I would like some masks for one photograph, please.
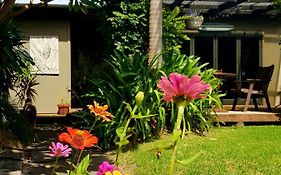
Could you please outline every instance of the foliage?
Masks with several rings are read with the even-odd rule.
[[[103,72],[103,76],[90,80],[92,84],[92,92],[86,95],[88,96],[97,98],[100,100],[105,100],[110,107],[112,111],[116,111],[119,107],[123,100],[131,104],[131,102],[135,100],[134,98],[136,94],[140,91],[144,92],[145,96],[144,102],[149,98],[149,94],[153,94],[153,86],[151,86],[157,82],[153,77],[156,75],[159,75],[159,69],[155,69],[152,67],[152,63],[148,65],[147,62],[147,57],[144,55],[136,53],[134,56],[128,56],[122,52],[115,52],[115,55],[109,60],[105,60],[106,66],[107,71]],[[156,57],[154,61],[157,61]]]
[[[180,53],[181,46],[184,40],[189,40],[188,35],[182,32],[186,29],[185,20],[189,17],[185,16],[181,16],[180,13],[180,11],[178,7],[176,7],[171,11],[168,9],[163,9],[163,39],[162,37],[163,43],[163,52],[175,52]]]
[[[108,20],[111,24],[112,29],[112,39],[114,42],[115,50],[122,51],[127,54],[131,54],[135,52],[142,53],[147,53],[148,45],[148,11],[149,7],[148,4],[149,2],[145,0],[141,0],[134,3],[125,1],[120,3],[120,11],[114,11],[112,17],[108,18]],[[185,16],[182,16],[178,7],[177,7],[171,11],[167,8],[162,10],[163,14],[163,51],[168,52],[172,50],[174,51],[180,52],[181,45],[183,41],[189,39],[186,34],[182,33],[185,28],[185,20],[189,17]]]
[[[157,68],[152,66],[157,60],[156,56],[153,62],[148,65],[146,56],[136,54],[134,57],[126,56],[125,54],[116,52],[116,56],[111,59],[106,61],[107,67],[103,75],[98,78],[91,80],[93,91],[85,95],[102,103],[107,103],[110,107],[111,112],[115,116],[110,123],[97,122],[94,131],[100,139],[100,146],[107,149],[116,141],[117,137],[115,130],[126,123],[130,117],[130,113],[128,113],[128,105],[121,102],[127,102],[131,107],[136,105],[135,95],[140,91],[144,93],[143,103],[139,106],[140,114],[144,116],[154,114],[154,116],[140,120],[134,120],[130,125],[130,139],[131,143],[149,138],[163,129],[167,124],[173,127],[175,120],[173,109],[173,105],[169,104],[163,104],[160,93],[156,88],[157,82],[161,75],[164,75],[176,70],[181,73],[191,76],[197,74],[201,75],[202,79],[210,84],[212,89],[208,97],[200,100],[195,100],[192,104],[192,109],[187,109],[190,113],[186,119],[186,125],[193,128],[203,131],[208,125],[212,105],[221,105],[218,87],[221,81],[213,76],[215,70],[211,69],[205,70],[203,65],[199,65],[199,58],[189,57],[175,53],[170,55],[168,54],[163,55],[163,64]],[[94,120],[87,110],[74,115],[80,119],[74,123],[76,126],[87,127],[91,126]]]
[[[27,122],[25,118],[23,118],[15,108],[10,104],[8,100],[9,94],[9,88],[13,88],[12,87],[17,75],[22,75],[30,63],[33,63],[32,59],[28,53],[23,47],[22,43],[23,34],[11,23],[5,23],[0,25],[0,118],[0,127],[6,131],[11,133],[19,137],[21,141],[25,143],[33,141],[33,135],[30,126]]]
[[[273,4],[275,9],[277,9],[280,13],[281,11],[281,0],[273,0]]]
[[[148,21],[149,1],[145,0],[138,0],[130,1],[126,0],[122,2],[108,0],[110,1],[104,1],[104,5],[95,6],[94,8],[99,22],[98,31],[104,39],[105,44],[103,59],[110,59],[111,55],[115,55],[115,50],[123,53],[128,56],[133,57],[135,53],[141,55],[146,55],[148,48]],[[94,79],[97,77],[103,76],[104,72],[102,71],[109,69],[101,62],[92,64],[96,58],[92,58],[84,53],[81,53],[77,65],[73,70],[76,70],[73,73],[72,82],[78,82],[72,89],[72,105],[81,107],[91,102],[93,99],[86,98],[85,96],[81,98],[81,95],[91,92],[91,86],[89,86],[89,79]],[[181,33],[185,26],[184,17],[181,16],[177,7],[175,10],[171,11],[167,9],[163,9],[163,49],[165,52],[180,49],[181,41],[187,39],[186,34]],[[79,3],[84,3],[84,1],[78,1]],[[98,4],[98,1],[92,1]],[[120,102],[118,106],[119,108]]]
[[[106,51],[111,54],[113,50],[123,51],[127,54],[131,54],[135,52],[142,53],[147,53],[148,49],[148,42],[149,38],[148,34],[149,28],[148,20],[149,16],[149,0],[121,0],[117,1],[107,0],[95,0],[91,1],[71,0],[69,4],[70,10],[81,11],[88,14],[89,9],[95,9],[95,10],[100,22],[99,31],[101,32],[107,43],[107,45],[111,47]],[[181,14],[179,8],[177,7],[172,10],[166,8],[162,10],[163,18],[163,50],[168,51],[173,50],[178,52],[181,47],[182,41],[188,39],[187,35],[182,32],[185,28],[185,20],[187,17]]]
[[[94,129],[100,139],[100,146],[105,146],[107,147],[112,146],[117,137],[115,130],[128,120],[129,113],[126,107],[128,106],[121,102],[126,102],[135,107],[136,102],[135,97],[138,92],[144,92],[144,97],[143,102],[139,108],[139,112],[142,115],[158,112],[156,108],[157,103],[161,104],[160,98],[157,99],[157,92],[153,91],[154,87],[153,87],[156,83],[156,79],[152,78],[156,75],[159,75],[158,69],[154,69],[152,65],[147,65],[146,56],[137,54],[133,57],[127,56],[121,53],[116,52],[116,56],[106,62],[107,66],[106,70],[113,70],[104,72],[102,77],[91,80],[93,91],[85,96],[93,98],[97,101],[108,104],[111,110],[115,116],[110,124],[106,123],[97,123]],[[142,140],[150,137],[153,131],[152,126],[156,128],[155,124],[156,116],[149,119],[135,120],[132,123],[132,133],[131,140],[137,141],[140,137]],[[74,115],[87,122],[83,124],[83,122],[79,120],[76,124],[90,126],[93,121],[92,117],[87,111],[83,111],[78,114]],[[162,115],[162,120],[164,120],[164,116]]]
[[[89,171],[88,173],[88,168],[90,164],[90,156],[88,155],[84,157],[81,162],[77,165],[76,165],[74,169],[70,171],[69,169],[68,173],[70,175],[90,175]]]
[[[158,67],[152,65],[156,65],[158,56],[153,60],[151,64],[147,64],[147,54],[148,28],[147,18],[148,6],[146,1],[137,1],[125,1],[120,4],[119,9],[114,9],[111,16],[106,19],[111,23],[112,40],[114,41],[115,51],[111,58],[104,61],[103,65],[105,70],[98,76],[91,79],[87,79],[87,84],[91,84],[90,91],[83,97],[85,98],[108,104],[111,112],[115,116],[110,123],[105,123],[98,121],[94,130],[100,138],[99,144],[104,148],[109,148],[119,138],[114,131],[128,120],[130,115],[124,102],[132,106],[136,106],[135,95],[140,91],[144,93],[144,99],[142,105],[139,107],[141,115],[152,114],[156,115],[147,119],[137,120],[130,123],[129,139],[132,143],[149,138],[160,131],[167,126],[172,128],[175,122],[175,111],[172,104],[163,104],[161,100],[161,96],[156,87],[157,82],[161,75],[165,75],[175,71],[190,76],[198,74],[207,82],[211,84],[212,90],[206,99],[199,100],[192,103],[193,110],[189,109],[191,117],[185,117],[186,125],[190,128],[198,129],[202,131],[208,127],[208,119],[211,117],[210,112],[213,105],[221,106],[218,88],[221,81],[213,76],[214,69],[206,70],[205,65],[200,65],[198,61],[200,59],[192,56],[188,57],[180,53],[182,41],[188,39],[186,35],[181,32],[185,29],[185,18],[180,15],[178,7],[171,11],[163,10],[163,37],[164,51],[162,55],[163,59],[163,64]],[[78,118],[75,124],[80,127],[90,127],[94,121],[88,110],[85,110],[74,115]]]
[[[70,11],[78,12],[81,11],[84,13],[88,13],[89,11],[89,9],[97,9],[110,6],[115,3],[120,3],[121,0],[70,0],[68,6]]]
[[[10,133],[13,135],[17,136],[23,144],[27,144],[33,142],[34,136],[34,134],[32,130],[32,127],[24,117],[13,107],[9,102],[4,100],[0,100],[0,118],[1,118],[0,122],[1,130],[5,132]]]
[[[146,115],[142,115],[142,111],[140,111],[139,107],[143,107],[141,106],[143,99],[143,92],[138,92],[136,96],[136,103],[133,109],[130,104],[126,103],[125,102],[126,107],[130,114],[128,116],[126,113],[122,113],[126,115],[120,117],[124,118],[123,123],[119,124],[118,129],[117,127],[116,132],[118,139],[119,140],[115,142],[118,147],[117,151],[116,160],[115,164],[118,165],[119,161],[119,157],[121,153],[122,149],[122,147],[128,144],[129,144],[129,138],[132,132],[133,133],[138,131],[137,127],[138,128],[142,128],[141,127],[145,128],[146,122],[145,122],[147,118],[154,116],[154,115],[149,114],[149,110]],[[140,94],[142,94],[142,98],[141,100],[137,99],[138,97],[139,99]],[[130,124],[133,119],[135,126]]]
[[[146,53],[148,46],[147,40],[148,42],[148,21],[147,23],[148,15],[148,0],[143,0],[136,2],[130,2],[125,0],[120,3],[120,11],[113,11],[113,16],[108,19],[113,29],[112,34],[112,39],[114,42],[115,50],[122,51],[127,54],[140,53]]]
[[[32,59],[26,50],[24,49],[22,44],[23,44],[22,40],[23,36],[21,32],[16,28],[16,26],[11,23],[7,23],[0,25],[0,80],[0,95],[3,99],[8,97],[8,92],[9,88],[11,88],[16,77],[16,75],[23,74],[24,74],[24,69],[27,68],[30,63],[34,63]]]
[[[33,101],[35,100],[37,95],[38,95],[36,89],[33,87],[40,84],[39,83],[36,79],[36,74],[32,73],[31,67],[29,66],[28,68],[24,68],[22,74],[17,74],[14,85],[12,88],[12,90],[16,92],[17,102],[18,105],[22,107],[23,106],[26,99],[29,98],[33,100]]]
[[[72,80],[71,97],[71,106],[74,107],[82,107],[86,105],[91,102],[92,102],[92,99],[87,100],[87,98],[80,97],[83,93],[84,94],[88,93],[91,89],[88,79],[93,79],[98,76],[103,72],[104,68],[103,64],[102,63],[98,64],[94,62],[93,61],[91,57],[89,56],[84,52],[79,52],[78,58],[74,61],[76,62],[72,64],[71,82]]]
[[[207,63],[203,64],[200,64],[200,58],[196,58],[193,56],[186,57],[188,56],[170,52],[172,53],[167,53],[163,55],[163,62],[162,69],[166,76],[175,70],[180,74],[184,74],[190,77],[194,75],[200,75],[204,81],[210,84],[212,91],[208,93],[206,98],[194,100],[191,104],[186,107],[187,114],[185,116],[186,124],[189,129],[198,130],[201,134],[205,130],[207,130],[209,126],[209,122],[208,121],[212,118],[211,114],[212,106],[222,107],[222,104],[220,98],[224,95],[220,93],[219,88],[221,81],[220,79],[214,77],[213,75],[215,71],[214,69],[206,69]],[[172,113],[170,118],[170,122],[172,129],[174,124],[176,121],[176,116]],[[174,111],[174,107],[175,106],[171,105],[171,111]]]

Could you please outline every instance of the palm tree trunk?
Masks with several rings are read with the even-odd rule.
[[[150,5],[149,24],[149,58],[148,63],[152,63],[151,62],[156,55],[162,52],[162,0],[150,0]],[[158,62],[160,65],[162,61],[162,57],[159,57],[159,60]]]

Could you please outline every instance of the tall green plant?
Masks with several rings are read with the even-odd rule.
[[[185,116],[192,116],[190,117],[186,117],[186,125],[190,128],[202,132],[207,129],[208,129],[209,125],[209,120],[213,118],[211,114],[213,106],[222,107],[221,97],[225,95],[220,92],[219,87],[221,83],[221,80],[217,78],[213,75],[216,70],[212,69],[207,69],[206,67],[208,63],[200,64],[200,59],[193,56],[186,57],[188,56],[172,52],[163,54],[163,63],[161,68],[165,74],[164,75],[166,76],[171,73],[175,71],[181,74],[184,74],[190,77],[194,75],[200,75],[204,81],[210,84],[212,90],[207,94],[207,98],[199,99],[195,100],[189,105],[187,110],[189,114]],[[171,115],[170,122],[173,127],[176,119],[173,113]],[[172,110],[174,107],[171,103]]]
[[[23,73],[21,74],[17,74],[14,85],[13,84],[12,90],[15,91],[16,94],[15,95],[17,99],[17,104],[21,107],[23,107],[26,99],[28,98],[34,101],[35,100],[37,95],[38,95],[36,90],[34,87],[38,85],[39,85],[39,83],[36,78],[37,77],[35,73],[32,73],[32,71],[31,64],[27,69],[23,69]]]
[[[115,116],[110,124],[107,123],[97,127],[95,133],[100,133],[101,136],[98,135],[100,139],[105,139],[104,133],[108,133],[107,141],[101,141],[104,145],[112,143],[116,141],[117,137],[115,129],[120,127],[127,122],[129,116],[131,115],[128,111],[126,105],[122,102],[127,102],[131,107],[136,105],[135,95],[141,91],[144,93],[143,103],[138,106],[141,115],[155,114],[153,117],[135,121],[130,123],[130,133],[129,131],[131,141],[143,140],[148,138],[165,128],[168,122],[172,129],[175,122],[175,119],[172,104],[163,104],[160,93],[156,88],[157,81],[163,75],[165,75],[175,71],[190,76],[199,74],[204,81],[208,82],[212,88],[212,91],[208,94],[208,98],[196,100],[191,105],[194,109],[187,110],[193,112],[187,116],[192,116],[192,119],[188,117],[186,119],[186,125],[190,128],[198,129],[202,131],[208,127],[208,121],[211,117],[211,106],[221,106],[220,98],[221,96],[218,90],[220,80],[214,77],[213,74],[215,70],[211,69],[205,69],[206,64],[201,66],[199,63],[199,59],[192,56],[188,57],[177,53],[171,54],[164,54],[163,64],[158,67],[153,67],[152,65],[156,65],[157,56],[150,65],[147,65],[147,57],[142,55],[136,54],[135,57],[128,56],[123,53],[116,52],[116,55],[112,57],[112,59],[106,61],[107,68],[103,75],[91,80],[93,91],[85,95],[95,100],[108,104],[110,107],[111,113]],[[91,123],[91,117],[86,120],[88,127]],[[87,116],[87,111],[82,115]]]
[[[120,106],[120,102],[125,101],[131,104],[137,92],[141,91],[145,93],[145,100],[149,98],[146,92],[153,94],[153,86],[156,80],[152,77],[159,75],[159,69],[154,69],[153,64],[147,65],[147,56],[137,53],[129,56],[122,52],[115,52],[115,55],[109,60],[105,60],[106,66],[105,70],[109,71],[104,71],[102,76],[96,78],[88,81],[92,82],[93,88],[92,86],[93,92],[86,95],[88,96],[103,99],[110,106],[112,111],[116,111]],[[153,63],[157,61],[156,57]]]
[[[16,27],[16,26],[11,23],[6,23],[1,25],[0,26],[0,80],[0,97],[5,98],[3,97],[7,98],[9,93],[8,92],[9,88],[11,88],[15,79],[17,74],[23,74],[25,68],[27,68],[30,63],[34,64],[32,59],[26,50],[24,49],[22,40],[24,36],[22,34]]]
[[[156,98],[156,94],[154,91],[154,86],[157,80],[152,77],[159,75],[159,69],[155,69],[152,65],[155,63],[153,61],[151,65],[147,65],[147,57],[139,54],[135,54],[135,57],[127,56],[123,53],[116,52],[116,55],[110,60],[106,61],[107,66],[106,70],[112,70],[104,72],[102,77],[91,80],[93,92],[85,95],[92,98],[98,99],[105,102],[109,105],[112,112],[115,116],[113,123],[114,127],[120,127],[118,126],[126,121],[126,115],[130,115],[126,109],[126,105],[125,107],[122,102],[126,102],[133,106],[136,104],[135,95],[140,91],[144,93],[143,103],[139,106],[140,114],[145,115],[156,112],[156,108],[155,103],[151,102]],[[145,139],[151,136],[153,131],[152,126],[156,118],[149,118],[151,119],[146,119],[135,121],[134,122],[135,127],[133,133],[132,140],[136,140],[139,138]],[[153,60],[157,62],[157,59]]]
[[[172,104],[163,104],[161,100],[161,95],[156,88],[157,80],[163,75],[175,72],[191,76],[192,75],[199,74],[205,82],[212,84],[212,91],[208,99],[196,101],[192,104],[194,106],[193,113],[194,119],[186,118],[186,124],[189,128],[193,127],[197,127],[203,130],[208,126],[208,119],[210,116],[210,110],[213,105],[221,105],[219,97],[220,97],[218,89],[220,81],[213,76],[214,70],[205,68],[206,64],[200,65],[197,57],[182,55],[180,51],[182,41],[189,38],[182,32],[185,28],[185,17],[181,17],[178,7],[171,12],[164,8],[163,17],[163,42],[164,46],[163,59],[163,65],[155,64],[157,61],[157,57],[153,60],[151,64],[147,64],[147,44],[148,38],[146,30],[148,32],[147,16],[148,6],[146,1],[137,0],[135,1],[125,1],[120,4],[120,9],[113,11],[112,16],[107,19],[111,24],[112,32],[112,38],[114,42],[116,52],[109,59],[105,60],[104,72],[100,75],[88,81],[92,84],[92,91],[86,94],[85,96],[110,106],[111,113],[115,115],[113,121],[109,124],[102,124],[95,129],[102,134],[106,133],[109,134],[108,140],[103,142],[106,145],[115,142],[117,137],[114,131],[127,121],[130,114],[127,110],[123,102],[127,102],[130,106],[135,106],[136,102],[134,97],[138,91],[144,92],[144,99],[143,103],[140,107],[142,116],[148,113],[156,115],[148,119],[131,122],[130,124],[133,129],[128,132],[131,140],[142,140],[148,138],[165,127],[167,123],[173,127],[175,120],[173,106]],[[86,111],[82,116],[88,116]],[[92,122],[87,119],[87,125]],[[152,66],[158,65],[158,67]]]
[[[129,139],[132,134],[132,131],[136,131],[136,129],[132,127],[140,127],[144,129],[145,131],[146,119],[153,116],[155,116],[149,113],[149,110],[144,116],[142,113],[141,109],[140,109],[144,96],[143,92],[138,92],[135,98],[136,102],[135,106],[133,107],[129,104],[124,102],[125,106],[126,104],[126,108],[130,114],[124,113],[123,112],[124,116],[121,116],[125,118],[123,122],[116,130],[116,133],[118,138],[119,139],[115,142],[118,146],[115,165],[116,164],[117,166],[119,162],[119,157],[122,151],[122,147],[128,144],[129,144]],[[132,121],[135,123],[137,124],[135,125],[130,125]]]
[[[9,102],[9,89],[12,87],[17,75],[22,75],[30,63],[34,63],[32,59],[28,53],[24,48],[22,44],[23,34],[11,23],[5,23],[0,25],[0,128],[6,132],[9,132],[19,137],[24,142],[32,141],[32,136],[31,131],[27,122],[19,113]]]

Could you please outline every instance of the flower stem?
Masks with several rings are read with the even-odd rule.
[[[93,124],[89,130],[89,134],[91,132],[95,125],[97,121],[96,117],[95,120]]]
[[[76,165],[77,164],[78,165],[80,161],[80,160],[83,150],[81,150],[78,157]]]
[[[176,124],[174,130],[177,129],[177,130],[181,129],[181,123],[183,119],[184,115],[184,112],[185,106],[178,106],[178,112]]]
[[[115,166],[118,166],[119,162],[120,155],[122,151],[122,146],[124,146],[119,144],[117,150],[117,152],[115,162]],[[122,135],[123,136],[119,138],[120,140],[124,139],[122,137],[125,137],[126,137],[127,130],[130,122],[132,118],[131,117],[133,116],[130,116],[130,117],[127,121],[123,131],[122,134]]]
[[[71,160],[71,162],[69,166],[70,166],[70,168],[68,174],[69,175],[70,175],[70,173],[73,168],[72,164],[73,166],[74,164],[74,160],[77,154],[77,149],[75,149],[75,152]]]
[[[175,141],[174,143],[173,150],[172,154],[171,159],[169,170],[169,175],[173,175],[174,173],[173,174],[174,170],[174,165],[176,156],[176,152],[178,143],[178,141]]]
[[[56,156],[56,158],[53,170],[52,169],[52,174],[50,175],[54,175],[56,167],[56,165],[58,161],[58,156]]]
[[[184,116],[184,112],[185,106],[179,105],[178,104],[178,109],[177,118],[175,126],[173,130],[173,135],[174,139],[173,137],[174,142],[172,156],[171,155],[171,160],[169,170],[169,175],[173,175],[174,170],[174,166],[176,157],[176,153],[178,145],[178,143],[180,139],[180,135],[181,133],[182,135],[181,124],[182,121]],[[180,134],[175,134],[177,133],[175,132],[180,132]]]

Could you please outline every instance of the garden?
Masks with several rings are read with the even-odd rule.
[[[77,86],[80,92],[78,99],[83,110],[69,114],[71,121],[53,140],[48,143],[48,152],[45,156],[51,157],[53,161],[49,168],[52,175],[63,167],[64,173],[71,175],[85,175],[90,174],[89,168],[95,161],[89,151],[102,152],[114,152],[114,159],[110,162],[104,161],[94,169],[96,175],[147,174],[280,174],[279,155],[279,147],[280,139],[278,134],[281,129],[277,126],[235,127],[217,127],[222,124],[216,121],[216,117],[212,115],[213,109],[222,107],[221,98],[225,95],[220,92],[221,80],[213,76],[216,70],[207,68],[207,63],[200,62],[200,58],[192,55],[185,55],[183,51],[183,43],[188,41],[188,36],[184,33],[186,16],[182,16],[179,8],[169,9],[163,7],[163,41],[162,52],[154,56],[152,60],[148,60],[149,20],[149,1],[138,0],[133,2],[124,0],[120,2],[105,1],[93,3],[89,1],[78,2],[74,1],[69,5],[71,10],[87,12],[89,7],[94,8],[100,21],[107,21],[100,24],[100,30],[105,39],[105,54],[101,56],[99,65],[86,73]],[[30,124],[22,113],[18,112],[9,99],[11,89],[16,90],[19,104],[28,98],[33,100],[36,95],[35,86],[39,83],[31,70],[31,66],[34,62],[24,47],[22,41],[25,36],[13,23],[11,18],[0,23],[0,90],[1,142],[5,142],[2,138],[3,133],[20,140],[22,144],[27,146],[34,142],[36,135]],[[83,74],[78,71],[73,76]],[[5,150],[4,146],[1,151]]]

